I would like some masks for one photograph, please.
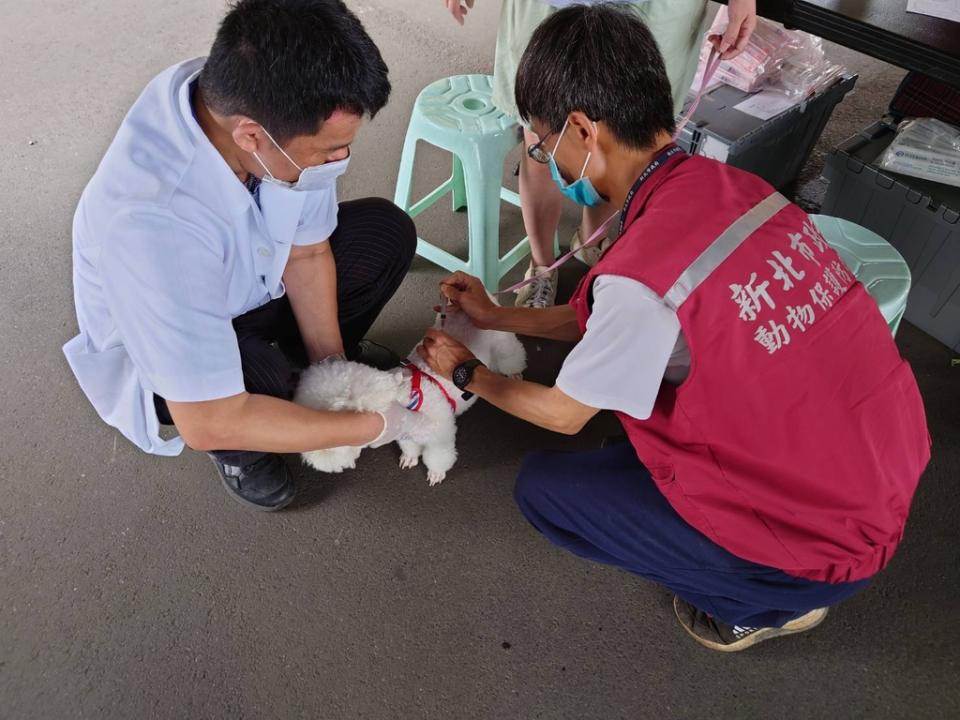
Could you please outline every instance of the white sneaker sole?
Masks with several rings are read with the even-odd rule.
[[[814,629],[824,620],[827,615],[829,608],[819,608],[811,611],[779,628],[763,628],[734,643],[726,644],[717,643],[698,636],[682,621],[678,610],[675,596],[674,603],[675,614],[682,628],[701,645],[720,652],[738,652],[764,641],[772,638],[794,634]]]

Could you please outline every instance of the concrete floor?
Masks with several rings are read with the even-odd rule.
[[[667,592],[629,575],[564,555],[536,535],[511,503],[512,479],[524,450],[591,447],[604,434],[603,419],[572,440],[552,436],[479,406],[461,422],[461,460],[442,487],[430,490],[419,471],[400,472],[392,449],[366,453],[356,473],[326,478],[301,470],[303,496],[289,511],[272,516],[248,512],[225,496],[206,457],[190,452],[172,460],[144,456],[98,420],[70,374],[58,347],[75,333],[70,277],[70,220],[77,199],[128,106],[150,78],[170,63],[205,52],[224,4],[219,0],[131,0],[0,2],[4,97],[0,152],[6,172],[0,204],[0,368],[6,379],[0,386],[0,719],[17,718],[639,718],[940,718],[960,716],[957,603],[960,581],[956,518],[960,509],[957,376],[948,348],[906,325],[898,341],[912,362],[927,402],[936,452],[918,493],[902,550],[873,586],[835,611],[818,631],[727,657],[699,648],[675,624]],[[395,87],[391,105],[361,134],[341,196],[390,195],[409,110],[419,88],[441,75],[490,70],[498,2],[480,0],[465,29],[455,26],[437,0],[349,0],[384,51]],[[806,172],[800,194],[815,203],[823,151],[878,116],[902,73],[849,52],[842,59],[862,74],[858,90],[840,106]],[[373,334],[400,349],[411,346],[427,324],[440,270],[419,262]],[[461,237],[464,221],[437,207],[420,224],[426,238]],[[563,356],[556,345],[530,343],[533,378],[548,380]],[[423,153],[423,183],[441,177],[447,161],[437,153]],[[518,213],[504,211],[504,232],[519,233]]]

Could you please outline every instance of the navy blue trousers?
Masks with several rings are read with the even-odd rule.
[[[695,606],[727,624],[754,627],[778,627],[811,610],[840,602],[864,587],[870,580],[834,584],[791,577],[782,571],[750,562],[731,554],[684,521],[667,502],[627,441],[595,451],[568,453],[548,452],[532,453],[525,458],[515,486],[515,498],[521,511],[537,530],[555,544],[583,558],[614,565],[661,584]]]

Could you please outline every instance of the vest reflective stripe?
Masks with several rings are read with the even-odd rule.
[[[681,275],[664,296],[664,302],[676,312],[696,288],[754,232],[791,202],[778,192],[774,192],[745,213],[735,221],[702,252],[696,259]]]

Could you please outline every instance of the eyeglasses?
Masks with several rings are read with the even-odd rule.
[[[549,137],[555,133],[551,131],[536,143],[528,146],[527,151],[528,156],[535,161],[541,164],[548,164],[550,160],[550,155],[543,147],[544,144]]]

